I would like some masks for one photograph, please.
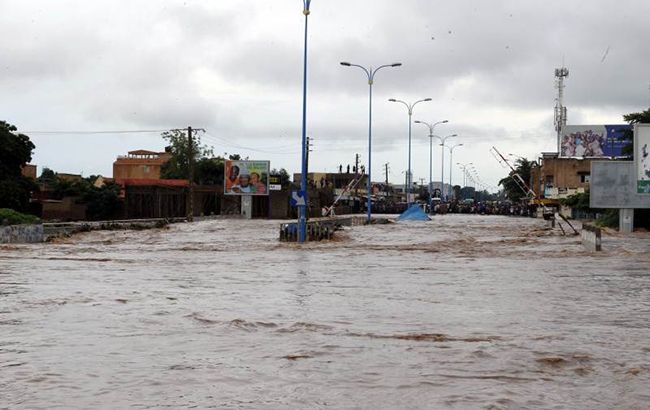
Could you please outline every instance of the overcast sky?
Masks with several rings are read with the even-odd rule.
[[[374,89],[372,180],[383,180],[383,163],[390,163],[390,182],[402,183],[407,162],[408,116],[404,106],[388,102],[388,97],[412,101],[430,96],[434,101],[417,105],[412,119],[430,122],[450,120],[436,129],[436,135],[458,134],[453,162],[473,162],[485,183],[494,184],[506,173],[489,153],[490,146],[534,160],[541,151],[554,151],[556,142],[553,125],[554,69],[564,64],[571,70],[564,89],[569,124],[621,124],[622,114],[647,109],[650,97],[649,0],[613,0],[554,1],[312,0],[309,24],[308,133],[315,140],[309,169],[332,172],[354,161],[355,152],[367,164],[368,86],[362,70],[339,66],[340,61],[376,66],[400,61],[403,67],[382,69],[375,78]],[[239,153],[252,159],[270,159],[273,166],[299,171],[302,91],[303,14],[300,0],[138,1],[0,0],[0,118],[28,132],[36,146],[33,163],[62,172],[111,175],[114,158],[133,149],[163,150],[164,143],[157,133],[109,134],[38,134],[34,131],[157,130],[190,126],[207,129],[203,142],[214,147],[215,153]],[[413,181],[429,178],[429,145],[425,126],[413,124]],[[440,179],[440,147],[434,146],[434,180]],[[460,171],[454,166],[454,184],[462,182]],[[445,181],[450,170],[446,161]]]

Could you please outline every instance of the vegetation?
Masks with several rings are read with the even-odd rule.
[[[8,225],[31,224],[37,223],[41,220],[35,216],[21,213],[16,211],[12,209],[4,208],[0,208],[0,225]]]
[[[624,120],[633,126],[637,123],[650,123],[650,108],[645,111],[623,115]],[[623,138],[629,143],[622,148],[622,154],[633,158],[634,153],[633,144],[633,130],[623,130]]]
[[[86,215],[87,219],[96,220],[112,219],[118,212],[120,205],[120,201],[119,197],[121,188],[118,184],[111,182],[106,183],[99,188],[94,185],[99,176],[92,175],[89,177],[72,181],[60,178],[55,172],[45,167],[37,180],[52,190],[52,197],[56,199],[61,199],[65,197],[76,197],[82,202],[87,204]]]
[[[279,170],[274,168],[270,172],[271,175],[279,175],[280,177],[280,183],[282,187],[282,188],[286,188],[290,186],[291,184],[291,180],[290,176],[288,172],[285,168],[280,168]]]
[[[565,206],[568,206],[572,208],[577,209],[588,211],[590,210],[594,212],[594,213],[600,210],[593,210],[589,207],[590,199],[590,194],[588,191],[584,193],[578,193],[570,196],[564,199],[560,199],[560,203]]]
[[[32,153],[35,147],[28,136],[17,132],[16,127],[4,121],[0,121],[0,208],[8,208],[24,212],[28,210],[31,193],[39,188],[33,180],[22,175],[22,166],[30,162],[32,158]]]
[[[213,149],[201,143],[200,134],[194,134],[193,149],[195,162],[194,173],[194,183],[201,185],[223,185],[225,168],[225,158],[218,156],[214,156]],[[189,170],[188,141],[186,133],[180,130],[173,130],[162,133],[161,135],[168,143],[168,151],[171,155],[171,159],[161,167],[161,178],[166,179],[187,179],[189,175]],[[232,154],[228,156],[230,160],[242,160],[240,154]]]
[[[618,227],[619,223],[619,209],[606,209],[595,222],[596,226],[607,227],[612,227],[610,228]]]
[[[518,202],[527,196],[515,181],[513,177],[514,172],[511,172],[508,177],[504,178],[499,181],[499,185],[503,186],[503,187],[508,199],[514,202]],[[531,177],[531,173],[533,162],[523,158],[519,158],[515,163],[515,171],[523,180],[527,185],[529,182]]]

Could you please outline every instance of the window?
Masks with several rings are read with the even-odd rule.
[[[583,183],[589,183],[590,181],[590,174],[588,173],[581,173],[583,174],[579,174],[580,178],[580,182]]]

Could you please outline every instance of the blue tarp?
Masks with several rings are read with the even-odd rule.
[[[399,221],[427,221],[431,219],[428,216],[418,204],[413,204],[396,219]]]

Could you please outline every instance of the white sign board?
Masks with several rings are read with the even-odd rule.
[[[637,193],[650,195],[650,124],[636,124],[634,132],[635,136],[635,152],[634,156],[636,164],[636,183]]]

